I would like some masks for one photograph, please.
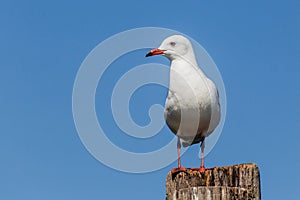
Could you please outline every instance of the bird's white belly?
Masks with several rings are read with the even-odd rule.
[[[202,138],[207,136],[214,130],[218,123],[220,118],[220,113],[218,100],[216,95],[212,93],[208,87],[202,85],[203,87],[192,88],[186,87],[182,89],[176,91],[172,91],[170,87],[167,99],[166,99],[164,115],[168,126],[172,131],[175,134],[182,139],[188,142],[195,141],[195,138],[200,141]],[[199,85],[204,84],[199,81]]]

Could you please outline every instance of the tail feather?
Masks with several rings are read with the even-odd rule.
[[[183,148],[184,147],[186,147],[191,146],[191,145],[200,143],[202,140],[198,139],[195,138],[193,141],[182,141]]]

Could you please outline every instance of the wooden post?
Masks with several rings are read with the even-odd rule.
[[[181,172],[173,175],[169,171],[166,181],[166,199],[169,200],[260,200],[261,196],[260,191],[260,175],[258,167],[256,164],[240,164],[238,165],[229,166],[223,167],[217,167],[206,170],[204,174],[194,170],[187,169],[187,172]]]

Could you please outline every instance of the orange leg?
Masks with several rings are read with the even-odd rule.
[[[206,169],[205,170],[204,163],[204,139],[201,143],[200,147],[201,149],[201,163],[200,168],[191,168],[191,170],[195,170],[201,172],[199,173],[204,173]]]
[[[177,147],[178,161],[178,166],[177,168],[173,168],[171,171],[172,173],[176,173],[182,171],[186,171],[186,168],[185,168],[181,166],[180,155],[181,145],[180,140],[178,137],[177,143]]]
[[[181,146],[180,140],[178,137],[177,143],[177,147],[178,161],[178,168],[182,167],[181,166],[181,162],[180,158],[181,154],[180,156]]]
[[[201,144],[201,165],[199,169],[200,172],[203,173],[205,172],[204,161],[204,139]]]

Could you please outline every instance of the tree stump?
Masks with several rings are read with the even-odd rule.
[[[241,164],[237,165],[221,167],[206,169],[205,173],[201,174],[200,172],[195,170],[187,169],[187,172],[180,172],[176,174],[172,174],[169,171],[166,181],[166,199],[169,200],[260,200],[261,196],[260,191],[260,175],[258,167],[256,164]]]

